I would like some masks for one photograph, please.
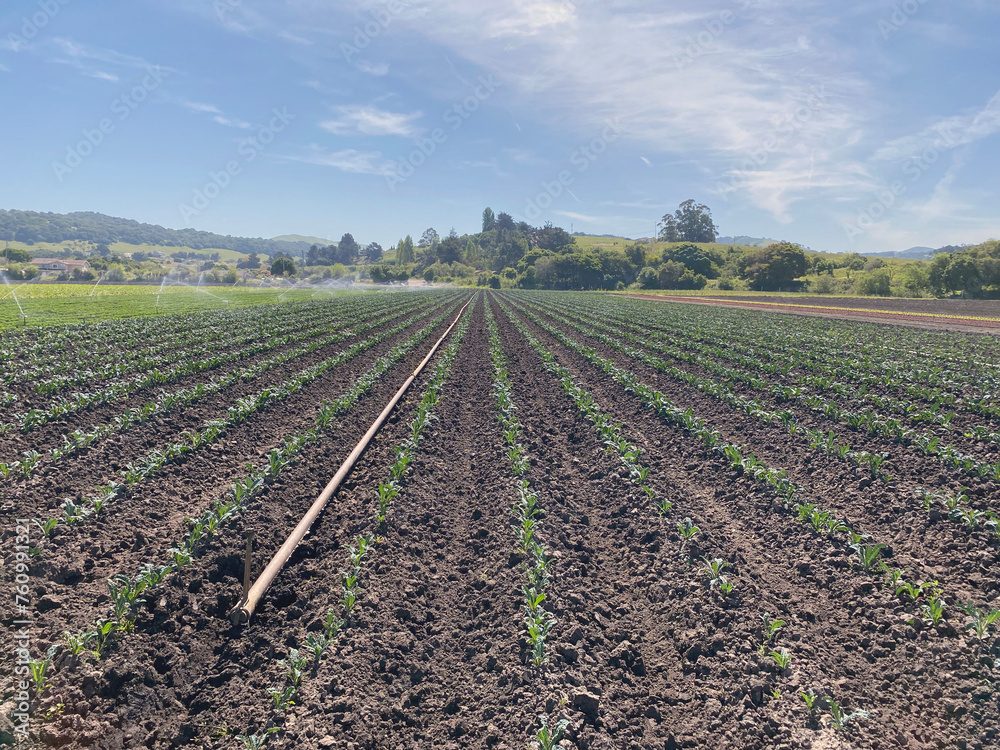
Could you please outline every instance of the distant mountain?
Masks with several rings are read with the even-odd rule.
[[[972,246],[970,245],[965,245],[961,246],[947,246],[936,249],[924,246],[915,246],[903,251],[897,252],[889,251],[877,253],[866,253],[871,257],[883,257],[907,259],[928,260],[933,259],[936,255],[944,253],[950,254]]]
[[[322,246],[338,245],[337,241],[311,236],[306,236],[294,234],[288,235],[283,235],[271,238],[272,241],[279,242],[306,243],[310,245],[316,244]]]
[[[758,238],[746,236],[721,236],[717,238],[716,242],[720,244],[765,247],[780,241],[768,238]]]
[[[109,245],[116,242],[137,245],[147,245],[171,247],[188,247],[195,250],[210,249],[222,249],[245,253],[254,252],[270,256],[282,251],[296,257],[307,251],[313,242],[279,241],[257,238],[236,237],[191,229],[176,230],[92,212],[79,212],[63,214],[10,210],[0,210],[0,239],[7,239],[31,245],[40,242],[58,243],[66,241],[79,241]]]

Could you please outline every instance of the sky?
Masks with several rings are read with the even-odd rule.
[[[0,208],[61,212],[89,210],[156,224],[243,236],[310,235],[336,240],[344,233],[389,247],[406,234],[478,231],[485,206],[539,226],[547,222],[585,233],[650,237],[659,219],[689,198],[709,206],[721,234],[788,239],[816,250],[873,252],[980,242],[1000,235],[1000,4],[993,0],[449,0],[5,0],[0,15]]]

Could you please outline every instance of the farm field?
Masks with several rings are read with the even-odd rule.
[[[932,330],[981,333],[1000,333],[1000,302],[986,300],[872,298],[852,297],[811,297],[807,295],[781,295],[777,293],[741,293],[731,292],[720,294],[661,292],[626,293],[627,297],[733,308],[752,309],[811,317],[820,317],[891,324]]]
[[[31,662],[24,677],[11,657],[0,662],[0,744],[70,748],[629,748],[985,750],[1000,744],[1000,526],[999,342],[995,337],[592,294],[438,289],[415,293],[349,293],[271,305],[0,332],[0,481],[4,587],[28,625]],[[439,346],[244,625],[229,618],[242,601],[248,539],[252,545],[252,580],[263,569],[392,397],[447,331]],[[27,723],[18,720],[22,679],[31,705]]]
[[[333,287],[318,289],[310,286],[293,288],[290,282],[280,287],[250,287],[179,285],[90,283],[59,283],[11,282],[5,286],[0,286],[0,329],[37,326],[62,326],[133,317],[163,316],[260,305],[270,305],[291,301],[305,301],[352,293]]]

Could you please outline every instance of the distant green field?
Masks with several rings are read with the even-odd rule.
[[[14,284],[0,287],[0,329],[21,326],[65,325],[128,317],[141,317],[266,304],[357,294],[357,291],[330,291],[234,288],[230,287],[165,287],[161,295],[159,286],[102,284],[97,286],[72,284]]]
[[[112,252],[121,255],[127,255],[136,252],[161,252],[168,256],[176,252],[184,252],[191,253],[208,258],[213,254],[218,253],[222,261],[237,261],[246,258],[246,254],[224,249],[206,249],[196,250],[186,247],[147,245],[136,245],[124,243],[114,243],[109,246]],[[92,252],[94,247],[91,243],[80,241],[66,241],[61,243],[36,243],[30,246],[24,243],[16,242],[10,242],[9,247],[26,250],[36,257],[46,257],[46,253],[69,251],[73,252],[78,250],[88,254]]]

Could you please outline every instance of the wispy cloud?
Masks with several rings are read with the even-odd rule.
[[[388,63],[384,62],[375,64],[365,60],[360,60],[355,63],[355,67],[362,72],[377,77],[381,77],[386,75],[389,73],[390,67]]]
[[[102,80],[118,83],[120,80],[119,76],[103,71],[95,71],[87,74],[88,76]]]
[[[0,64],[0,72],[9,72],[10,70],[7,66],[1,63]]]
[[[214,105],[210,104],[187,101],[182,102],[183,106],[195,112],[214,114],[221,114],[221,110]]]
[[[187,109],[197,113],[213,115],[212,120],[219,125],[241,129],[248,129],[252,128],[252,124],[243,120],[226,116],[220,108],[213,104],[183,100],[180,104]]]
[[[314,42],[311,40],[290,31],[284,30],[279,32],[279,36],[283,39],[299,46],[313,46]]]
[[[943,118],[914,134],[895,139],[889,142],[875,153],[874,159],[884,161],[902,161],[932,148],[944,150],[970,144],[1000,132],[1000,91],[982,109],[972,112]]]
[[[516,163],[528,166],[537,166],[547,164],[549,161],[541,157],[533,150],[521,148],[507,148],[502,151],[508,158]]]
[[[552,213],[577,221],[594,224],[601,223],[606,223],[612,220],[612,217],[597,216],[568,211],[557,210]]]
[[[213,121],[223,126],[244,129],[251,129],[253,126],[248,122],[242,120],[230,118],[222,115],[218,115],[213,118]]]
[[[338,119],[320,122],[320,128],[336,135],[350,135],[416,137],[423,131],[415,123],[422,116],[422,112],[400,113],[386,111],[370,105],[350,105],[338,107]]]
[[[313,143],[303,155],[286,155],[282,157],[288,160],[333,168],[347,173],[385,176],[394,174],[397,168],[397,163],[387,159],[378,151],[362,151],[351,149],[331,151]]]

